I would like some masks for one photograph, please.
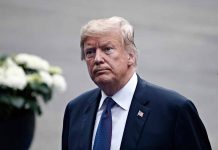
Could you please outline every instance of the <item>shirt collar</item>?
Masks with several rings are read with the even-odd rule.
[[[125,110],[129,110],[132,99],[136,88],[137,82],[138,81],[136,73],[133,74],[133,75],[127,83],[127,84],[111,97],[116,103],[118,105],[123,109]],[[99,109],[103,109],[103,107],[102,106],[104,101],[106,97],[108,97],[101,89],[101,96],[102,94],[99,106]]]

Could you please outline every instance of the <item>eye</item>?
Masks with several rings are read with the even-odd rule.
[[[111,54],[113,51],[115,49],[109,46],[107,46],[103,48],[103,51],[107,54]]]
[[[95,48],[87,48],[89,49],[85,49],[85,57],[90,58],[95,56],[96,50]]]

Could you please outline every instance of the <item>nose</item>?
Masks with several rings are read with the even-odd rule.
[[[104,62],[103,51],[102,53],[101,49],[97,48],[96,50],[95,59],[95,63],[96,65],[100,64]]]

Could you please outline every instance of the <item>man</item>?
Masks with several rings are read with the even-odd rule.
[[[124,19],[120,17],[112,17],[112,18],[93,20],[84,26],[81,31],[81,54],[82,60],[85,60],[91,78],[98,88],[84,93],[70,102],[65,111],[62,138],[62,150],[102,150],[106,149],[117,150],[206,150],[211,150],[211,148],[205,128],[199,116],[195,107],[191,101],[173,91],[162,88],[147,82],[142,79],[136,74],[137,56],[136,48],[134,42],[133,27]]]

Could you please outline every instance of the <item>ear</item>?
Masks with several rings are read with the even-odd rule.
[[[131,66],[135,64],[135,58],[136,60],[134,53],[133,52],[129,52],[128,55],[128,65]]]

